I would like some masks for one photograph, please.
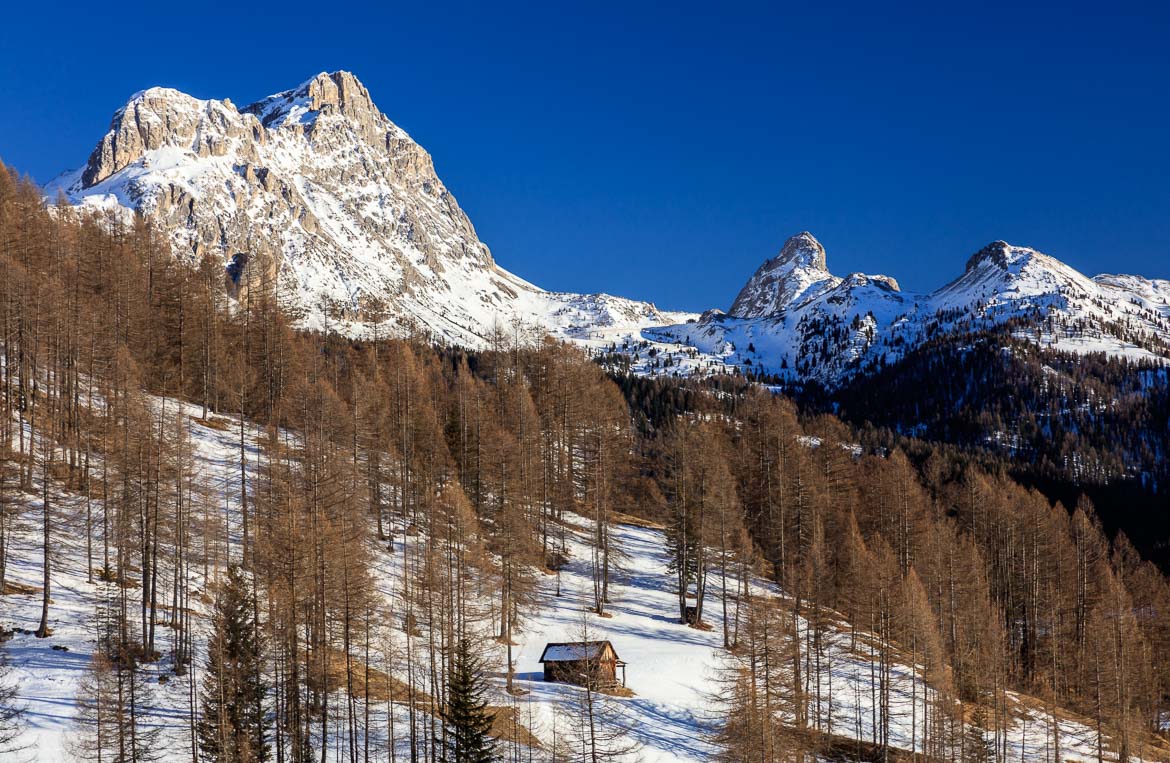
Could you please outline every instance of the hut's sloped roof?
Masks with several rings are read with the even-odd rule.
[[[608,647],[616,659],[617,655],[609,641],[592,641],[588,642],[575,642],[553,643],[547,644],[539,662],[563,662],[596,659],[600,658]]]

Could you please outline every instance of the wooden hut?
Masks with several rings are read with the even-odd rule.
[[[608,640],[600,641],[552,643],[547,644],[540,659],[544,670],[544,681],[566,683],[597,688],[618,687],[620,669],[620,685],[625,686],[625,662],[619,658],[613,646]]]

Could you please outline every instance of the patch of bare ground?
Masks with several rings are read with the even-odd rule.
[[[409,701],[411,697],[410,687],[404,682],[384,672],[353,658],[349,660],[350,674],[347,679],[345,655],[336,650],[331,650],[328,662],[328,684],[333,687],[345,687],[349,680],[351,693],[356,699],[368,696],[371,701],[383,703],[388,701],[401,704]],[[492,718],[492,727],[489,733],[494,737],[509,742],[516,741],[528,746],[537,748],[541,746],[540,739],[519,721],[514,707],[490,706],[486,709]],[[418,709],[436,715],[442,710],[431,696],[417,688],[413,693],[413,701]]]
[[[919,763],[934,763],[938,759],[921,754],[913,755],[910,752],[894,748],[885,749],[881,745],[842,736],[822,734],[813,736],[809,741],[814,745],[817,760],[845,763],[863,762],[868,763],[900,763],[912,761]]]
[[[191,420],[195,423],[213,430],[225,432],[233,429],[231,420],[223,418],[209,416],[206,418],[191,416]]]
[[[410,687],[404,682],[380,670],[368,666],[359,660],[353,658],[349,660],[350,675],[347,676],[345,655],[337,650],[331,648],[328,661],[328,683],[332,688],[345,687],[349,681],[351,695],[356,698],[368,696],[371,701],[380,702],[407,702],[411,696]],[[413,694],[414,702],[423,709],[428,711],[435,705],[430,696],[424,692],[416,689]]]
[[[624,698],[631,698],[637,696],[633,690],[625,686],[619,686],[603,687],[598,689],[599,692],[610,696]]]
[[[486,709],[492,718],[492,726],[489,732],[491,736],[506,742],[517,742],[529,747],[538,749],[542,747],[540,740],[526,727],[518,721],[518,710],[514,707],[490,706]]]
[[[41,593],[43,589],[39,587],[28,585],[13,581],[5,581],[3,588],[0,592],[0,595],[28,595]]]
[[[612,520],[618,524],[626,525],[655,530],[665,530],[665,525],[660,523],[638,517],[620,512],[615,511],[610,514]]]

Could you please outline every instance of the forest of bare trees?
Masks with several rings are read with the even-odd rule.
[[[153,687],[142,681],[141,664],[163,664],[174,676],[191,676],[189,750],[191,761],[383,761],[393,754],[415,761],[526,760],[597,761],[628,755],[613,698],[588,694],[541,749],[501,730],[502,709],[481,702],[483,677],[498,674],[505,692],[518,691],[512,647],[541,603],[538,581],[563,567],[571,525],[587,527],[593,617],[606,617],[625,554],[612,528],[628,514],[664,524],[681,623],[719,630],[727,653],[720,700],[727,715],[714,740],[727,761],[787,761],[840,751],[843,738],[889,757],[891,671],[898,665],[919,665],[927,680],[909,708],[922,760],[1007,760],[1008,693],[1021,692],[1046,709],[1079,712],[1099,728],[1099,757],[1141,755],[1157,746],[1170,701],[1170,584],[1123,536],[1107,537],[1087,500],[1068,508],[941,448],[914,462],[902,451],[855,447],[857,432],[833,417],[803,415],[791,401],[756,388],[728,396],[674,382],[652,390],[662,414],[652,422],[631,411],[629,391],[577,350],[554,342],[518,341],[515,327],[503,327],[478,354],[431,346],[424,338],[361,341],[295,330],[271,284],[248,272],[234,284],[215,261],[180,263],[148,229],[49,211],[35,186],[0,168],[0,593],[13,526],[37,527],[43,576],[41,621],[19,625],[50,637],[59,532],[81,533],[88,575],[102,595],[93,616],[96,648],[77,701],[76,755],[85,760],[146,761],[156,757],[155,729],[141,717]],[[871,666],[869,716],[844,727],[832,712],[830,632],[845,631]],[[239,442],[232,485],[207,485],[194,478],[190,410]],[[0,674],[0,749],[19,715]],[[388,578],[375,562],[374,548],[398,554],[402,573]],[[214,634],[202,651],[195,640],[205,615]],[[238,526],[225,519],[224,499],[239,513]],[[502,739],[486,745],[477,729]],[[1056,733],[1051,760],[1062,760]]]

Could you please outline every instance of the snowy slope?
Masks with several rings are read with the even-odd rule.
[[[27,727],[20,746],[36,761],[69,761],[74,728],[75,696],[95,647],[93,626],[96,607],[112,584],[86,581],[85,498],[57,487],[50,492],[53,509],[52,601],[49,623],[52,636],[40,640],[32,634],[39,622],[41,602],[41,552],[39,526],[42,503],[30,494],[10,552],[8,581],[33,593],[4,596],[0,628],[14,628],[14,637],[4,645],[18,686],[18,701],[24,706]],[[205,490],[199,500],[226,503],[225,496],[239,495],[238,441],[231,431],[210,428],[194,422],[200,408],[166,400],[157,400],[170,414],[185,417],[196,457],[191,469],[194,483]],[[143,708],[148,724],[161,729],[168,760],[191,760],[188,703],[190,674],[184,678],[172,675],[170,628],[160,627],[161,661],[141,667],[155,692],[154,703]],[[208,581],[197,575],[192,582],[192,605],[197,607],[195,647],[198,654],[205,653],[207,622],[200,595],[207,592]],[[230,537],[237,551],[240,535],[238,511],[227,511]],[[94,544],[94,566],[99,569],[103,562],[99,523]],[[253,440],[248,449],[249,467],[256,467],[258,450]],[[100,500],[92,506],[95,519],[100,515]],[[212,581],[219,571],[212,568]]]
[[[175,255],[194,262],[206,256],[226,267],[234,261],[245,265],[230,285],[233,292],[269,283],[305,327],[358,333],[381,312],[390,331],[427,333],[438,341],[481,347],[495,329],[513,331],[516,325],[569,338],[591,324],[610,337],[692,317],[660,313],[653,305],[602,295],[548,293],[499,267],[454,198],[436,174],[430,155],[377,108],[365,87],[348,71],[317,75],[299,86],[239,109],[228,100],[200,100],[170,88],[153,88],[134,95],[114,116],[110,128],[83,167],[60,176],[45,189],[51,199],[61,192],[75,206],[127,216],[139,211],[168,235]]]
[[[706,608],[712,631],[695,630],[677,622],[677,601],[667,564],[665,535],[654,527],[623,524],[614,528],[611,541],[627,555],[612,589],[611,619],[588,615],[591,638],[610,640],[627,664],[627,684],[634,696],[617,700],[622,722],[640,749],[625,759],[653,761],[710,761],[713,749],[708,736],[720,720],[716,697],[725,654],[721,647],[720,606],[712,593]],[[103,584],[85,582],[82,498],[59,488],[50,491],[57,523],[50,638],[37,640],[31,633],[40,614],[38,593],[4,595],[0,626],[19,629],[6,646],[27,712],[29,726],[23,739],[32,761],[65,760],[72,731],[75,693],[94,647],[92,617]],[[543,681],[539,658],[546,642],[575,640],[591,595],[587,518],[570,516],[569,563],[560,576],[560,596],[554,575],[541,580],[539,603],[518,635],[515,656],[519,697],[503,693],[503,676],[495,674],[492,704],[516,709],[518,719],[547,746],[580,700],[582,689]],[[825,701],[818,712],[810,699],[810,722],[841,738],[870,738],[871,660],[865,635],[854,650],[846,623],[831,629],[820,683]],[[158,399],[155,403],[182,417],[195,449],[194,476],[207,493],[200,498],[222,507],[234,556],[239,551],[238,468],[235,427],[228,420],[208,426],[197,420],[198,408]],[[188,694],[190,677],[168,675],[171,665],[165,660],[142,668],[155,688],[155,703],[144,710],[149,722],[163,729],[164,761],[190,760]],[[921,729],[914,724],[914,697],[922,703],[924,679],[905,664],[893,668],[891,744],[906,750],[922,746]],[[39,501],[31,495],[11,553],[11,582],[34,589],[40,584]],[[1052,720],[1033,706],[1014,707],[1015,726],[1008,733],[1009,760],[1042,759],[1052,736]],[[418,543],[397,527],[394,553],[377,543],[371,549],[387,613],[401,613],[403,542]],[[1066,717],[1059,722],[1062,753],[1068,761],[1095,761],[1096,735],[1088,725]],[[197,594],[208,589],[197,569],[192,600],[198,608],[196,650],[202,655],[206,639],[206,611]],[[248,453],[249,471],[256,471],[265,455],[250,434]],[[371,708],[374,732],[382,736],[388,724],[385,706]],[[408,754],[401,731],[407,721],[402,707],[391,707],[399,731],[399,754]],[[752,584],[755,596],[782,595],[759,579]],[[491,664],[503,666],[504,647],[489,641],[495,651]],[[326,759],[342,760],[346,745],[334,744]],[[372,739],[375,751],[386,749],[387,737]],[[333,731],[335,743],[346,733],[342,722]],[[405,641],[398,626],[385,637]],[[425,650],[425,639],[415,639],[415,649]],[[396,676],[407,675],[400,664]]]

